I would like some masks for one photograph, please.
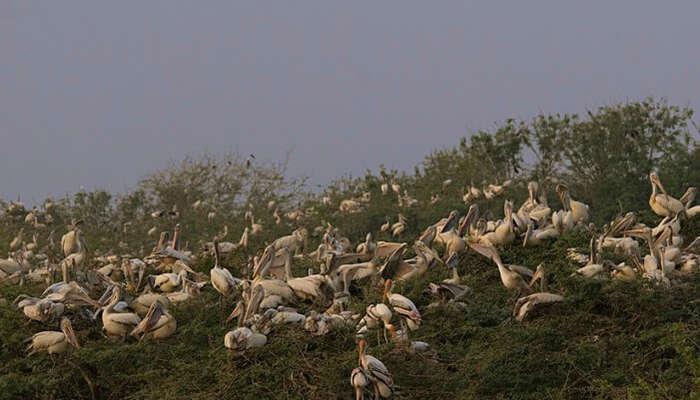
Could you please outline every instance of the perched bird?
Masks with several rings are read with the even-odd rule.
[[[68,318],[63,317],[60,324],[61,332],[53,331],[43,331],[35,334],[26,341],[31,341],[26,350],[30,356],[38,352],[45,352],[49,354],[62,354],[72,347],[78,349],[80,346],[73,330],[71,322]]]
[[[366,343],[364,339],[360,339],[358,343],[359,355],[359,363],[362,369],[366,371],[366,375],[369,379],[373,386],[375,391],[375,398],[381,397],[384,398],[392,397],[394,382],[392,376],[386,367],[381,361],[374,357],[365,353],[366,347]]]

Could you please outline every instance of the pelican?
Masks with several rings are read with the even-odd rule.
[[[546,292],[547,288],[546,276],[543,263],[541,263],[537,266],[536,270],[529,283],[528,286],[532,288],[532,287],[539,279],[540,283],[540,292]]]
[[[625,281],[631,281],[636,279],[637,275],[636,271],[631,267],[627,265],[623,262],[621,262],[613,267],[611,271],[611,275],[613,279]]]
[[[62,236],[61,241],[61,248],[63,252],[64,257],[67,257],[72,254],[80,252],[82,247],[84,247],[84,243],[81,236],[82,232],[78,226],[82,221],[78,220],[73,223],[73,229],[68,232]]]
[[[614,266],[610,261],[606,260],[601,260],[597,250],[598,250],[597,241],[596,237],[592,237],[589,246],[590,250],[590,254],[589,259],[587,264],[577,269],[572,276],[577,274],[586,278],[592,278],[608,270],[609,267]]]
[[[577,201],[571,199],[569,189],[564,185],[558,184],[556,188],[557,193],[559,196],[565,211],[571,213],[571,217],[574,224],[583,223],[587,221],[589,217],[589,206],[584,203]]]
[[[224,344],[226,348],[233,350],[237,350],[241,351],[253,348],[264,346],[267,342],[267,338],[264,334],[253,332],[250,328],[244,327],[239,327],[226,333],[224,337]]]
[[[141,318],[136,313],[123,313],[115,312],[115,307],[120,300],[121,296],[121,286],[114,286],[112,294],[108,304],[103,310],[102,315],[103,329],[109,337],[125,339],[128,334],[141,322]]]
[[[417,240],[412,247],[417,256],[414,259],[399,261],[393,274],[393,276],[389,278],[398,281],[406,281],[415,277],[422,276],[432,264],[434,260],[444,265],[444,262],[439,257],[437,253],[422,242],[423,241]]]
[[[252,282],[250,284],[253,288],[258,285],[262,287],[267,296],[276,296],[287,301],[295,300],[294,292],[285,281],[277,279],[264,279],[272,263],[274,250],[269,246],[260,258],[254,269]]]
[[[493,246],[486,246],[478,244],[470,244],[470,247],[479,253],[495,262],[498,268],[502,283],[509,290],[514,290],[521,292],[530,293],[531,291],[530,287],[524,280],[522,275],[518,272],[519,268],[512,268],[515,266],[506,266],[503,264],[499,254]],[[530,276],[534,275],[530,272]]]
[[[293,291],[296,296],[301,299],[307,300],[324,299],[324,295],[323,288],[328,282],[327,276],[320,274],[312,274],[304,277],[294,278],[291,271],[291,261],[289,260],[285,263],[286,279],[286,283]]]
[[[73,330],[71,322],[68,318],[63,317],[60,323],[61,332],[53,331],[43,331],[35,334],[26,341],[31,341],[26,350],[30,356],[38,352],[45,352],[49,354],[61,354],[73,347],[79,350],[80,346]]]
[[[132,300],[129,305],[139,317],[143,318],[149,311],[152,305],[157,302],[161,304],[165,308],[169,307],[170,302],[167,296],[157,293],[143,293]]]
[[[516,302],[513,314],[517,321],[521,322],[534,307],[539,304],[550,304],[556,302],[560,302],[564,300],[564,296],[550,293],[542,292],[540,293],[535,293],[521,298]]]
[[[359,363],[362,368],[367,374],[367,376],[374,386],[375,394],[375,398],[381,397],[386,398],[393,396],[393,386],[394,384],[392,376],[384,364],[379,360],[372,356],[365,353],[366,347],[366,343],[364,339],[360,339],[358,344],[359,350]]]
[[[453,274],[452,277],[444,280],[439,284],[437,284],[430,282],[427,289],[423,292],[431,295],[444,303],[450,303],[458,301],[466,295],[471,293],[472,291],[469,287],[463,284],[458,272],[457,267],[459,260],[457,253],[451,253],[446,262],[446,265],[451,269]],[[436,305],[438,303],[433,303],[432,306]]]
[[[251,212],[250,216],[250,220],[251,224],[250,229],[250,235],[255,235],[263,230],[263,225],[255,222],[254,216]]]
[[[11,280],[15,283],[19,281],[20,275],[22,272],[22,267],[16,259],[9,258],[7,259],[0,259],[0,283],[7,280]]]
[[[399,221],[391,226],[391,228],[392,236],[395,237],[399,235],[404,232],[407,226],[405,217],[401,214],[399,214],[398,217]]]
[[[381,225],[380,230],[380,232],[384,232],[388,230],[391,226],[391,224],[390,220],[388,216],[387,215],[385,219],[386,221],[385,223]]]
[[[652,187],[652,191],[649,200],[649,204],[652,210],[658,215],[664,217],[672,216],[672,217],[685,210],[685,208],[682,202],[668,195],[665,190],[658,176],[654,171],[649,174],[649,179]],[[657,187],[661,190],[662,194],[657,194]]]
[[[376,243],[372,241],[372,236],[371,232],[366,234],[365,241],[357,245],[356,249],[356,253],[360,253],[369,254],[373,253],[376,249]]]
[[[154,339],[161,339],[166,338],[172,335],[176,329],[177,323],[174,317],[164,309],[162,305],[156,300],[150,307],[146,315],[134,329],[130,332],[130,336],[140,336],[140,340],[147,336]]]
[[[228,269],[220,267],[220,261],[219,244],[216,239],[214,242],[215,266],[210,270],[210,278],[212,286],[221,294],[225,297],[229,297],[233,294],[236,287],[240,284],[241,280],[234,278]]]
[[[179,286],[181,286],[183,278],[187,277],[187,271],[184,269],[177,274],[173,273],[165,273],[157,275],[149,275],[148,280],[149,284],[152,289],[160,291],[166,293],[173,292]]]
[[[572,230],[574,226],[574,219],[572,214],[570,211],[560,210],[552,213],[552,226],[561,234]]]
[[[21,227],[18,233],[13,239],[10,244],[10,250],[14,250],[18,248],[22,245],[23,241],[23,235],[24,229],[25,228]]]
[[[54,302],[48,299],[42,299],[31,297],[24,295],[19,295],[14,302],[19,310],[20,308],[26,316],[32,320],[44,323],[47,322],[54,321],[63,315],[65,308],[64,304],[59,302]]]
[[[527,186],[529,197],[521,206],[518,210],[516,214],[519,218],[521,220],[525,221],[529,219],[529,213],[538,205],[536,195],[539,189],[539,185],[534,181],[530,181]]]
[[[495,228],[493,232],[486,233],[479,238],[480,243],[489,244],[496,246],[504,246],[512,243],[515,237],[512,214],[513,203],[507,200],[504,203],[504,223]]]
[[[342,280],[344,294],[349,295],[349,286],[352,281],[362,279],[374,275],[378,272],[378,265],[375,258],[369,261],[360,263],[345,264],[338,267],[334,272],[337,281],[336,285],[337,287]]]
[[[527,230],[524,235],[523,240],[523,248],[529,245],[534,246],[542,244],[545,241],[559,236],[559,231],[555,228],[551,226],[547,227],[543,229],[535,229],[534,224],[531,220],[527,226]]]

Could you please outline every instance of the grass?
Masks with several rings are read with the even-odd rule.
[[[428,342],[438,355],[432,358],[403,352],[388,344],[378,345],[370,335],[368,353],[381,359],[395,376],[397,399],[453,398],[538,399],[683,399],[700,397],[700,277],[696,273],[668,290],[656,287],[645,281],[625,282],[590,280],[569,276],[575,267],[565,260],[566,247],[587,247],[588,237],[577,232],[536,250],[513,247],[503,253],[504,262],[514,262],[531,267],[545,261],[550,290],[565,295],[566,302],[536,309],[523,324],[513,320],[511,295],[502,286],[495,267],[479,256],[467,255],[458,267],[474,294],[467,300],[467,311],[448,306],[426,308],[430,300],[421,293],[427,283],[449,276],[443,267],[432,268],[425,276],[396,289],[412,298],[423,312],[423,324],[412,338]],[[39,294],[42,287],[2,286],[0,296],[8,302],[0,306],[0,399],[266,399],[347,399],[353,396],[348,377],[357,360],[354,331],[350,329],[315,338],[296,327],[280,327],[271,332],[267,346],[241,354],[230,353],[223,347],[223,336],[231,327],[223,323],[234,302],[226,301],[223,309],[218,306],[218,296],[210,287],[197,299],[171,309],[179,324],[176,333],[165,341],[114,343],[102,337],[98,324],[73,317],[82,348],[65,357],[41,355],[25,358],[23,341],[37,331],[48,329],[28,320],[9,303],[20,293]],[[351,307],[359,313],[367,303],[379,300],[380,289],[364,281]],[[196,268],[208,272],[209,264],[204,260]]]

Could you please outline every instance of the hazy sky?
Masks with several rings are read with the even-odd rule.
[[[700,110],[700,1],[478,1],[164,1],[4,1],[0,2],[0,198],[11,199],[20,193],[26,202],[75,191],[81,186],[123,191],[134,186],[139,178],[187,154],[230,151],[253,152],[262,160],[273,160],[292,149],[291,174],[308,174],[321,184],[343,173],[359,174],[380,164],[408,170],[433,149],[456,144],[459,137],[509,117],[529,118],[540,112],[581,112],[599,105],[654,95]]]

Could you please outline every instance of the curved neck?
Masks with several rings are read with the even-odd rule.
[[[461,279],[458,272],[457,267],[453,268],[453,272],[452,277],[454,281],[455,279],[455,283],[459,283]]]
[[[285,262],[284,269],[285,267],[286,280],[293,279],[291,268],[291,261],[289,255],[285,253],[283,253],[285,257]]]
[[[119,296],[113,296],[112,300],[110,302],[106,307],[103,312],[104,313],[109,313],[113,312],[114,308],[119,301]]]

